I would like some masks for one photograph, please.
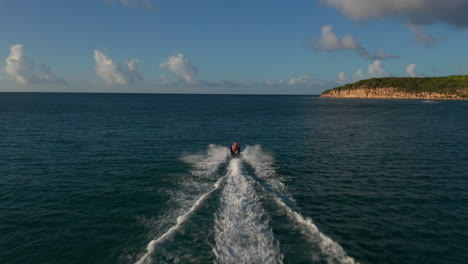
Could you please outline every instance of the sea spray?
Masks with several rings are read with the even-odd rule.
[[[314,257],[314,260],[322,259],[329,264],[356,264],[359,262],[348,256],[342,246],[321,232],[311,219],[303,216],[289,207],[294,201],[287,191],[286,187],[280,180],[273,166],[274,162],[274,158],[270,155],[264,152],[258,144],[254,146],[248,146],[243,153],[243,159],[254,168],[256,176],[267,183],[262,187],[271,194],[274,200],[279,206],[285,210],[288,219],[296,223],[300,231],[305,237],[314,247],[318,247],[319,251]]]
[[[232,159],[229,165],[229,174],[227,177],[225,187],[222,193],[221,204],[221,211],[216,216],[216,230],[215,239],[216,245],[213,250],[217,258],[218,263],[282,263],[282,256],[279,251],[279,247],[278,243],[274,238],[272,230],[268,225],[268,218],[264,210],[260,204],[254,189],[245,176],[242,166],[242,161],[238,159]]]
[[[181,159],[185,162],[192,165],[192,169],[191,171],[192,175],[200,177],[211,177],[226,160],[229,154],[229,150],[227,147],[211,144],[210,144],[205,154],[184,154]]]

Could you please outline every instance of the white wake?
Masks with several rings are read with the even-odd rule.
[[[224,164],[229,154],[228,148],[210,144],[206,153],[207,154],[183,155],[182,160],[187,163],[192,165],[191,173],[194,178],[189,183],[190,187],[199,189],[204,188],[207,183],[206,179],[215,177],[216,172],[222,164]],[[152,256],[156,252],[157,246],[173,236],[181,227],[184,223],[204,202],[213,192],[220,188],[222,181],[229,175],[225,175],[217,180],[213,186],[209,190],[195,198],[191,199],[193,205],[183,213],[177,217],[174,224],[163,234],[149,242],[146,248],[146,253],[135,263],[140,264],[147,264],[152,263]],[[187,199],[184,199],[182,203],[187,204]]]
[[[274,158],[263,151],[259,145],[245,147],[241,159],[234,159],[230,161],[227,174],[220,178],[217,172],[229,157],[229,149],[221,146],[210,145],[206,154],[184,155],[181,160],[191,165],[191,171],[192,179],[181,185],[198,191],[193,193],[181,194],[181,208],[171,213],[173,224],[163,233],[148,243],[145,254],[135,263],[140,264],[147,264],[152,263],[152,257],[157,255],[158,245],[175,235],[194,212],[196,212],[213,193],[221,188],[225,182],[221,195],[220,208],[215,220],[215,243],[213,250],[217,263],[282,263],[283,257],[280,251],[279,244],[269,226],[269,218],[261,204],[253,186],[255,179],[247,174],[243,165],[247,162],[255,171],[255,175],[263,189],[270,195],[278,206],[283,209],[287,217],[304,236],[314,254],[312,261],[319,261],[331,264],[358,264],[355,260],[346,253],[342,246],[320,231],[310,218],[305,217],[292,208],[296,208],[295,201],[289,193],[280,176],[276,171]],[[183,189],[182,192],[186,192],[191,189]]]
[[[205,154],[189,154],[183,155],[182,160],[187,163],[192,165],[192,169],[191,172],[193,176],[202,177],[212,177],[213,175],[219,168],[225,162],[229,155],[229,149],[223,146],[216,145],[210,144]]]
[[[278,243],[274,238],[272,230],[268,225],[268,218],[260,204],[254,189],[247,179],[242,170],[242,161],[238,159],[232,159],[229,165],[229,173],[227,177],[225,187],[222,193],[221,204],[221,210],[219,214],[216,218],[216,230],[215,239],[216,245],[213,250],[219,263],[282,263],[282,256],[279,251],[279,247]]]
[[[318,259],[322,259],[329,264],[334,264],[338,263],[343,264],[357,264],[358,262],[348,255],[342,247],[342,246],[320,231],[310,218],[305,217],[292,209],[287,203],[293,202],[290,197],[284,184],[280,181],[274,167],[274,158],[264,152],[259,145],[248,146],[243,153],[243,159],[253,167],[257,176],[267,183],[269,188],[273,189],[271,193],[275,201],[280,207],[284,209],[288,218],[296,223],[300,231],[311,244],[317,245],[320,250],[320,254],[313,257]]]

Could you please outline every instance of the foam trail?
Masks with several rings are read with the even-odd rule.
[[[269,227],[265,212],[260,205],[255,191],[241,170],[241,160],[237,159],[232,159],[229,165],[230,173],[226,180],[225,188],[222,193],[221,204],[221,212],[216,216],[215,237],[216,246],[213,250],[217,258],[218,263],[282,263],[282,256],[279,251],[279,247],[278,242],[274,239],[272,230]]]
[[[151,260],[150,257],[153,252],[158,244],[164,241],[176,232],[180,227],[188,218],[194,211],[198,209],[203,202],[208,198],[210,194],[217,190],[220,186],[222,182],[228,175],[222,177],[216,182],[211,190],[200,197],[190,209],[189,211],[182,215],[178,217],[175,225],[173,226],[157,239],[153,240],[148,244],[147,248],[147,252],[140,260],[136,262],[137,264],[150,263]]]
[[[253,146],[247,146],[245,150],[242,155],[243,159],[255,169],[256,176],[260,178],[268,184],[271,189],[284,199],[288,200],[291,204],[295,202],[293,198],[282,181],[281,176],[276,173],[275,160],[272,156],[264,152],[260,146],[261,145],[255,145]]]
[[[316,256],[324,260],[329,264],[334,264],[338,263],[343,264],[356,264],[359,263],[351,257],[349,257],[341,245],[331,239],[320,231],[310,218],[305,218],[299,213],[290,208],[286,203],[291,203],[291,200],[286,198],[288,194],[282,192],[286,191],[286,186],[280,181],[272,179],[277,175],[273,168],[274,158],[263,152],[260,145],[247,147],[243,154],[243,159],[253,167],[257,176],[268,183],[273,186],[274,190],[270,192],[274,198],[275,202],[286,211],[286,214],[289,219],[297,223],[301,232],[308,240],[320,249],[320,256]],[[282,195],[277,195],[278,191]]]
[[[321,258],[325,259],[328,264],[334,264],[338,263],[347,264],[359,264],[351,257],[349,257],[341,245],[334,241],[332,239],[321,232],[320,231],[310,218],[305,218],[299,213],[294,211],[289,207],[279,198],[275,196],[275,201],[285,209],[289,218],[293,220],[299,224],[301,228],[301,233],[305,235],[308,240],[318,245],[320,249],[322,254]]]
[[[200,181],[196,183],[191,182],[191,188],[201,188],[199,187],[205,184],[199,179],[213,177],[218,168],[224,163],[228,156],[229,152],[228,148],[211,144],[210,143],[206,154],[188,155],[184,155],[182,158],[183,161],[192,165],[191,173]],[[220,187],[222,182],[229,174],[229,173],[218,179],[212,187],[210,191],[206,192],[200,196],[190,208],[190,209],[176,219],[176,223],[172,226],[163,234],[156,239],[149,242],[146,249],[146,254],[135,263],[140,264],[144,264],[151,263],[151,257],[159,243],[160,244],[165,241],[173,235],[189,217],[193,212],[197,210],[210,195]]]

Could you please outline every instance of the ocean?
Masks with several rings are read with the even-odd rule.
[[[468,101],[326,99],[315,96],[118,94],[0,93],[0,263],[236,263],[322,263],[326,264],[379,263],[462,264],[468,260]],[[240,159],[231,158],[228,149],[235,139],[243,150]]]

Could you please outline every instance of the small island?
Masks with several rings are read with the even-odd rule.
[[[320,97],[331,98],[366,98],[389,99],[435,99],[468,100],[468,75],[462,76],[432,77],[414,78],[392,77],[368,79],[349,84],[324,91]]]

